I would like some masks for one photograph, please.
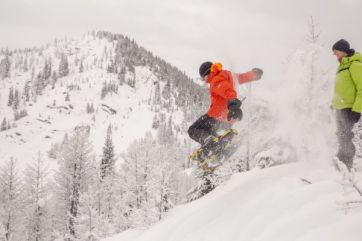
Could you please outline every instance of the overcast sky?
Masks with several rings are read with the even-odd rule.
[[[291,51],[302,43],[307,30],[309,16],[313,16],[322,32],[322,39],[325,45],[329,47],[337,40],[343,37],[349,41],[356,50],[362,50],[362,18],[361,14],[362,6],[362,0],[225,0],[116,0],[0,0],[0,47],[19,48],[37,46],[50,42],[57,37],[70,36],[78,36],[90,30],[105,30],[126,35],[136,40],[139,44],[183,70],[192,77],[196,77],[200,63],[207,60],[223,62],[225,67],[230,68],[234,71],[244,71],[257,66],[265,69],[267,74],[281,73],[286,58]]]

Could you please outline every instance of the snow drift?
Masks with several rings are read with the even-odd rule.
[[[230,180],[216,189],[208,195],[194,202],[175,208],[164,220],[147,230],[130,230],[103,241],[213,241],[233,241],[237,240],[258,241],[289,241],[293,240],[302,241],[326,241],[343,240],[354,241],[361,240],[362,232],[359,225],[362,218],[362,198],[354,188],[341,181],[341,174],[337,172],[330,166],[306,162],[283,165],[261,170],[257,169],[247,172],[234,175]],[[361,185],[362,172],[356,172],[356,183]]]

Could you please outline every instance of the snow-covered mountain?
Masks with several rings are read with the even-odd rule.
[[[125,36],[104,32],[91,32],[80,37],[58,40],[39,48],[7,51],[3,48],[0,54],[2,62],[0,85],[0,122],[4,123],[0,136],[0,160],[9,160],[12,156],[21,164],[35,160],[38,152],[45,153],[62,140],[65,134],[71,132],[77,125],[89,125],[92,130],[90,135],[98,156],[101,152],[108,125],[112,126],[114,143],[117,155],[127,149],[132,140],[143,137],[148,130],[154,133],[164,125],[169,125],[178,140],[182,141],[188,123],[195,118],[200,107],[205,106],[206,92],[183,73],[163,60],[153,55]],[[13,101],[11,95],[18,99]],[[48,163],[55,162],[50,158]]]
[[[334,241],[344,240],[349,241],[361,241],[362,231],[359,224],[362,219],[362,199],[360,191],[350,183],[343,182],[341,174],[335,171],[332,166],[317,164],[306,161],[301,163],[289,164],[262,170],[258,169],[234,175],[230,180],[220,186],[207,196],[188,204],[180,206],[172,210],[165,219],[147,230],[138,229],[130,230],[110,238],[104,239],[105,241],[221,241]],[[360,172],[355,176],[355,180],[360,180],[362,176]],[[354,184],[361,186],[360,181]]]

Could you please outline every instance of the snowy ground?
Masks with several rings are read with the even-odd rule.
[[[170,212],[168,217],[147,230],[130,230],[113,237],[103,240],[106,241],[230,241],[242,240],[249,241],[330,241],[360,241],[362,236],[361,222],[362,218],[362,198],[354,188],[342,181],[342,176],[330,165],[319,163],[303,162],[283,165],[266,169],[252,171],[235,175],[227,182],[208,195],[196,201],[176,208]],[[362,171],[358,169],[355,178],[357,185],[362,189]]]

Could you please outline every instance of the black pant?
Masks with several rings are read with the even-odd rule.
[[[213,118],[208,116],[206,113],[205,115],[201,116],[198,120],[189,127],[188,133],[191,139],[192,139],[201,144],[203,144],[205,139],[209,136],[214,135],[212,136],[217,136],[217,131],[223,128],[230,128],[230,125],[224,124],[224,123]]]
[[[351,118],[351,109],[347,108],[345,109],[337,110],[336,112],[337,130],[337,135],[339,148],[338,151],[337,156],[341,162],[342,162],[346,165],[349,170],[353,167],[353,160],[355,153],[356,150],[354,145],[352,141],[354,135],[352,130],[355,123],[354,122]]]

